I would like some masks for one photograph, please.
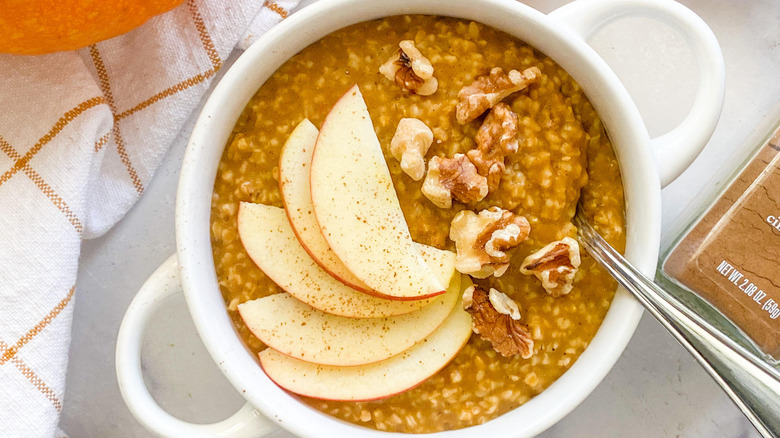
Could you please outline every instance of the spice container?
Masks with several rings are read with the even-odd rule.
[[[775,117],[771,128],[764,131],[755,149],[745,163],[737,169],[724,189],[707,200],[704,207],[693,212],[696,218],[683,224],[673,241],[664,248],[656,281],[663,284],[702,316],[735,340],[749,347],[774,364],[780,359],[780,119]],[[682,217],[691,217],[690,212]]]

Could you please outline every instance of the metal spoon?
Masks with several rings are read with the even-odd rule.
[[[605,241],[593,228],[578,207],[573,223],[578,229],[581,244],[594,259],[647,309],[701,365],[728,395],[763,437],[780,438],[780,372],[759,359],[743,347],[721,333],[710,324],[643,275]]]

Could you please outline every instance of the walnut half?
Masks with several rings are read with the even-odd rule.
[[[422,55],[411,40],[404,40],[399,43],[399,48],[398,52],[383,64],[379,67],[379,72],[389,80],[393,81],[403,89],[420,95],[427,96],[432,94],[438,89],[438,81],[433,75],[434,68],[428,59]]]
[[[574,278],[581,262],[578,242],[570,237],[565,237],[561,240],[552,242],[526,258],[521,265],[520,272],[527,275],[533,274],[541,281],[544,288],[551,296],[556,297],[568,294],[572,290]]]
[[[444,158],[436,156],[430,159],[427,174],[421,190],[424,195],[436,205],[441,208],[451,208],[453,198],[464,203],[470,203],[482,200],[488,194],[488,187],[486,178],[478,174],[477,169],[464,154],[455,154],[454,158]]]
[[[486,278],[490,276],[501,277],[509,267],[510,255],[506,252],[527,239],[530,232],[530,226],[526,218],[497,207],[492,207],[477,214],[469,210],[464,210],[458,213],[451,222],[450,237],[456,244],[456,268],[459,272],[470,275],[476,278]]]
[[[464,124],[476,118],[512,93],[522,90],[535,81],[541,76],[541,70],[536,67],[525,69],[522,73],[514,69],[505,74],[501,67],[495,67],[486,75],[479,77],[471,84],[462,88],[458,94],[459,101],[456,107],[456,117],[459,124]]]
[[[463,292],[463,308],[472,315],[473,331],[489,342],[498,353],[505,357],[509,357],[519,354],[522,358],[527,359],[533,355],[534,342],[530,332],[526,326],[519,323],[520,313],[517,304],[506,295],[493,288],[488,292],[477,286],[471,285]]]
[[[466,154],[478,170],[479,174],[487,178],[489,191],[493,191],[498,187],[502,175],[505,169],[504,158],[508,154],[516,153],[518,149],[518,142],[517,138],[519,119],[516,113],[511,110],[509,106],[503,103],[498,103],[490,111],[479,129],[475,139],[478,148],[470,151]]]
[[[404,118],[400,120],[390,146],[390,151],[394,157],[400,161],[401,169],[415,181],[422,179],[425,173],[425,164],[424,157],[433,142],[433,133],[429,127],[423,122],[415,118]]]

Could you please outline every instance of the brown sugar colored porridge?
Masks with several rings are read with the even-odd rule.
[[[551,242],[576,234],[570,223],[581,195],[586,214],[611,244],[621,250],[625,247],[623,190],[617,161],[600,119],[578,85],[555,62],[515,38],[480,24],[451,18],[424,16],[399,16],[353,25],[324,37],[287,61],[258,91],[239,118],[220,162],[212,201],[211,234],[215,264],[221,290],[238,332],[252,351],[259,352],[266,347],[250,333],[236,310],[239,303],[282,292],[249,258],[238,236],[236,217],[240,200],[282,207],[278,183],[279,150],[296,125],[305,117],[319,127],[333,104],[355,83],[361,88],[414,241],[454,251],[456,245],[449,239],[450,221],[464,208],[477,211],[497,206],[526,217],[531,227],[530,237],[513,250],[510,267],[503,276],[474,281],[485,288],[494,287],[512,298],[519,305],[523,324],[527,325],[534,339],[534,354],[528,359],[500,356],[489,343],[475,334],[449,365],[414,389],[384,399],[367,402],[341,402],[303,398],[310,406],[343,420],[380,430],[421,433],[461,428],[486,422],[524,403],[550,385],[574,363],[596,333],[610,305],[617,285],[584,253],[570,294],[552,298],[535,277],[519,273],[523,259]],[[425,158],[465,153],[477,147],[474,140],[482,118],[462,125],[454,118],[459,90],[495,67],[520,70],[538,66],[542,74],[536,83],[504,100],[519,117],[518,152],[505,157],[506,170],[497,189],[475,204],[454,203],[450,209],[439,208],[421,193],[422,180],[415,181],[405,174],[388,149],[401,118],[417,117],[433,130],[434,141]],[[380,74],[377,68],[397,51],[400,40],[411,40],[434,67],[439,89],[430,96],[410,94]]]

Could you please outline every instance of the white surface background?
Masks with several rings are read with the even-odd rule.
[[[119,393],[114,370],[114,351],[117,332],[125,309],[144,280],[174,251],[174,197],[180,163],[192,121],[180,133],[142,199],[114,229],[101,238],[84,243],[78,277],[68,378],[61,428],[72,437],[143,437],[151,435],[131,416]],[[756,437],[756,433],[729,400],[694,361],[653,319],[646,314],[628,347],[609,375],[583,404],[542,436],[549,437]],[[727,73],[725,106],[718,128],[704,152],[683,176],[663,191],[665,231],[713,177],[714,169],[742,159],[753,146],[744,141],[780,103],[780,1],[682,0],[711,26],[723,49]],[[609,26],[590,41],[616,71],[634,97],[652,135],[662,134],[681,120],[692,102],[698,72],[681,37],[666,27],[645,19],[626,19]],[[181,296],[167,303],[151,325],[144,348],[142,362],[150,390],[165,409],[185,420],[211,423],[229,416],[244,402],[219,372],[198,339]],[[534,7],[546,13],[567,1],[527,0]],[[287,432],[277,432],[274,437],[292,437]]]

